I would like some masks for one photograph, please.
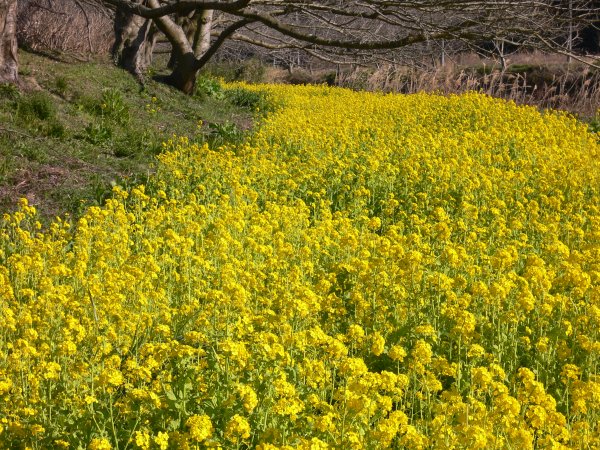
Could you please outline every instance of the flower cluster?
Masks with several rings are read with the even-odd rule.
[[[309,449],[597,448],[600,441],[600,144],[584,125],[563,114],[534,110],[473,93],[460,96],[367,94],[325,87],[245,86],[265,93],[279,106],[244,144],[213,148],[176,137],[166,143],[151,183],[127,191],[117,188],[104,207],[90,207],[74,226],[58,219],[46,229],[40,229],[34,208],[23,199],[20,210],[1,219],[0,235],[0,448],[176,449],[212,448]]]

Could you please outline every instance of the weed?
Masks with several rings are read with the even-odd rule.
[[[219,81],[213,78],[201,76],[197,78],[195,89],[195,96],[200,98],[200,99],[208,97],[218,99],[222,99],[226,96],[224,92]]]
[[[328,72],[324,77],[324,82],[329,86],[335,86],[336,84],[337,74],[334,70],[333,72]]]
[[[600,71],[582,68],[572,71],[555,69],[543,65],[521,64],[512,64],[507,71],[498,70],[497,66],[484,64],[480,66],[470,66],[465,68],[451,66],[420,70],[391,65],[383,65],[376,70],[361,68],[348,72],[341,72],[336,82],[340,86],[371,91],[398,92],[410,94],[424,91],[448,94],[457,94],[470,91],[480,91],[488,95],[514,101],[515,103],[532,105],[542,109],[562,109],[586,117],[593,117],[600,101]]]
[[[113,131],[111,127],[107,125],[103,120],[99,122],[90,123],[85,127],[83,136],[85,140],[95,145],[102,145],[107,143],[112,140],[113,135]]]
[[[145,109],[149,114],[154,115],[158,114],[162,108],[161,107],[161,103],[157,97],[156,96],[152,96],[150,100],[150,102],[145,105]]]
[[[6,181],[14,171],[15,170],[13,161],[11,159],[7,158],[0,158],[0,183],[2,183]]]
[[[112,190],[112,186],[104,180],[101,176],[96,174],[96,175],[92,177],[92,182],[91,199],[93,204],[98,205],[102,205],[105,201],[111,194]]]
[[[600,111],[599,114],[588,123],[589,129],[592,133],[599,133],[600,135]]]
[[[21,148],[20,149],[21,155],[26,158],[30,162],[34,162],[42,164],[47,163],[49,159],[47,154],[41,149],[37,146],[30,143],[26,144],[21,144],[17,146]]]
[[[79,111],[86,112],[91,114],[98,115],[99,112],[98,103],[96,99],[82,93],[78,91],[74,93],[73,98],[75,108]]]
[[[112,185],[114,185],[114,181],[111,183],[100,174],[96,173],[89,174],[89,177],[86,186],[79,189],[72,190],[67,193],[63,192],[59,193],[68,197],[69,210],[77,216],[82,215],[89,206],[101,206],[110,197],[112,190]]]
[[[233,123],[227,121],[223,123],[211,123],[208,125],[209,129],[209,134],[207,140],[212,146],[219,146],[228,143],[239,143],[244,138],[244,132],[241,130]]]
[[[113,144],[113,155],[118,158],[129,157],[136,155],[150,155],[157,154],[161,151],[162,147],[160,138],[150,131],[130,130]]]
[[[36,92],[29,95],[18,98],[15,103],[17,115],[23,122],[28,122],[34,120],[39,120],[46,121],[55,117],[56,113],[56,108],[50,96],[43,92]]]
[[[22,76],[26,76],[24,77],[30,76],[32,75],[32,71],[31,68],[26,66],[20,65],[19,70],[19,75]]]
[[[131,117],[130,118],[129,108],[125,101],[121,92],[115,89],[104,89],[99,99],[87,96],[78,96],[77,103],[78,109],[91,113],[104,119],[108,119],[117,124],[123,126],[129,124]]]
[[[118,144],[113,146],[112,150],[113,154],[116,158],[125,158],[133,156],[135,154],[135,150],[130,147],[126,145],[118,145]]]
[[[116,89],[107,89],[103,91],[100,101],[100,115],[110,119],[120,125],[126,125],[130,120],[129,109],[125,102],[121,92]]]
[[[17,87],[13,84],[9,83],[2,83],[0,86],[0,99],[16,100],[21,96],[20,92]]]
[[[263,82],[266,72],[266,68],[264,64],[260,61],[256,59],[250,59],[241,64],[237,72],[238,79],[251,83],[258,83]]]
[[[45,136],[50,137],[62,139],[66,137],[67,133],[65,126],[57,119],[52,119],[54,120],[49,121],[43,131]]]
[[[272,105],[264,93],[251,91],[241,88],[234,88],[226,92],[226,96],[232,105],[239,107],[246,108],[252,111],[267,111],[272,109]]]
[[[55,79],[54,84],[54,89],[56,93],[62,97],[65,97],[68,87],[68,82],[66,78],[62,76],[59,76]]]

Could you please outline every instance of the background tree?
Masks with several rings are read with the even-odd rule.
[[[590,2],[585,0],[571,0],[567,2],[528,0],[479,1],[473,0],[419,0],[410,2],[389,0],[350,0],[346,1],[324,0],[319,1],[247,0],[226,1],[219,0],[100,0],[130,14],[152,20],[173,46],[173,70],[166,82],[187,93],[193,92],[196,74],[208,62],[222,44],[230,38],[273,49],[294,49],[331,61],[360,62],[387,55],[394,49],[418,46],[430,46],[435,43],[495,41],[566,51],[565,44],[554,38],[569,26],[571,30],[590,14]],[[176,20],[185,16],[187,21]]]
[[[111,54],[116,64],[133,74],[139,81],[143,83],[143,74],[152,62],[152,57],[154,48],[158,35],[158,29],[151,20],[134,14],[122,8],[117,8],[114,21],[114,28],[115,40],[111,50]]]
[[[112,25],[114,21],[113,15],[105,8],[85,0],[18,0],[17,27],[17,37],[19,46],[26,49],[58,57],[65,55],[85,58],[95,54],[106,54],[114,38],[112,30]]]
[[[17,0],[0,0],[0,83],[18,83],[18,77],[17,42],[16,34],[17,12]]]
[[[166,81],[188,94],[193,91],[197,73],[227,41],[236,41],[268,49],[289,67],[318,58],[333,64],[368,64],[376,60],[416,62],[415,54],[430,55],[432,60],[440,56],[444,58],[450,49],[490,42],[508,46],[534,47],[571,54],[576,51],[583,27],[598,21],[598,2],[589,0],[417,0],[409,2],[397,0],[322,0],[316,1],[292,0],[20,0],[21,8],[28,8],[20,17],[20,36],[28,40],[47,41],[49,46],[56,45],[56,36],[66,37],[91,52],[97,39],[91,37],[92,25],[105,23],[94,19],[87,8],[92,4],[113,7],[115,44],[112,48],[115,61],[141,79],[150,61],[158,32],[163,32],[173,48],[170,65],[172,72]],[[15,82],[18,74],[15,35],[15,15],[17,0],[0,0],[0,80]],[[36,20],[42,14],[55,14],[52,29],[38,24],[49,22]],[[74,16],[82,17],[88,32],[75,33]],[[588,35],[597,36],[593,28],[588,28]]]
[[[17,49],[19,45],[31,50],[54,54],[87,55],[106,51],[112,38],[109,28],[113,20],[104,7],[100,8],[95,0],[0,0],[0,83],[18,83],[18,68]]]

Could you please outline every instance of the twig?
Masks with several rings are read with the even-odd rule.
[[[26,137],[33,139],[40,140],[42,139],[40,138],[35,138],[32,136],[28,134],[15,130],[0,126],[0,133],[12,133]]]
[[[90,21],[89,17],[85,8],[80,2],[79,0],[74,0],[75,3],[83,13],[86,22],[87,32],[87,39],[90,52],[93,52],[93,47],[91,37],[91,32]]]

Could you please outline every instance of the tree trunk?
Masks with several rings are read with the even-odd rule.
[[[193,43],[192,47],[197,58],[199,54],[198,49],[201,45],[204,52],[207,50],[210,44],[210,34],[208,37],[208,43],[206,40],[205,32],[201,31],[206,29],[206,22],[209,21],[212,26],[212,10],[203,10],[203,11],[185,15],[178,16],[174,19],[174,23],[180,27],[187,37],[188,42]],[[173,46],[167,66],[167,68],[172,69],[176,66],[177,61],[180,56],[180,50],[175,46]],[[202,40],[199,45],[199,36]]]
[[[111,51],[114,60],[117,65],[131,73],[143,84],[144,80],[143,75],[145,71],[152,62],[152,56],[157,36],[157,30],[151,20],[147,19],[119,10],[116,15],[114,24],[115,38],[115,42]]]
[[[213,22],[214,12],[213,10],[203,10],[198,20],[193,39],[193,45],[195,57],[199,59],[209,50],[211,43],[211,34]]]
[[[0,83],[18,83],[18,71],[17,48],[16,30],[17,14],[17,0],[0,0]]]
[[[192,52],[183,55],[178,58],[171,74],[166,78],[166,83],[180,90],[186,94],[191,95],[194,93],[196,78],[198,70],[197,60]]]
[[[189,41],[191,36],[195,31],[191,29],[195,23],[192,19],[194,13],[184,15],[176,15],[173,20],[175,24],[179,26],[185,33]],[[172,46],[169,60],[167,64],[167,68],[172,70],[175,66],[179,57],[180,57],[180,52],[176,46]]]
[[[155,17],[154,22],[159,30],[164,33],[171,44],[175,53],[175,65],[172,72],[164,81],[190,96],[194,91],[197,73],[216,52],[225,41],[238,30],[252,22],[252,20],[244,19],[235,22],[222,31],[214,42],[210,42],[210,34],[212,27],[213,11],[203,11],[196,19],[200,31],[194,34],[196,42],[191,42],[185,30],[178,23],[168,16]],[[155,9],[160,7],[159,0],[146,0],[148,6]],[[195,52],[202,53],[200,57]]]
[[[156,25],[161,32],[163,32],[170,42],[175,53],[175,65],[170,75],[164,79],[166,83],[176,88],[189,95],[193,94],[194,90],[197,73],[200,67],[199,62],[194,55],[192,46],[184,29],[172,19],[167,16],[163,16],[155,19]],[[159,4],[158,0],[147,0],[149,6],[153,8],[158,8]]]

